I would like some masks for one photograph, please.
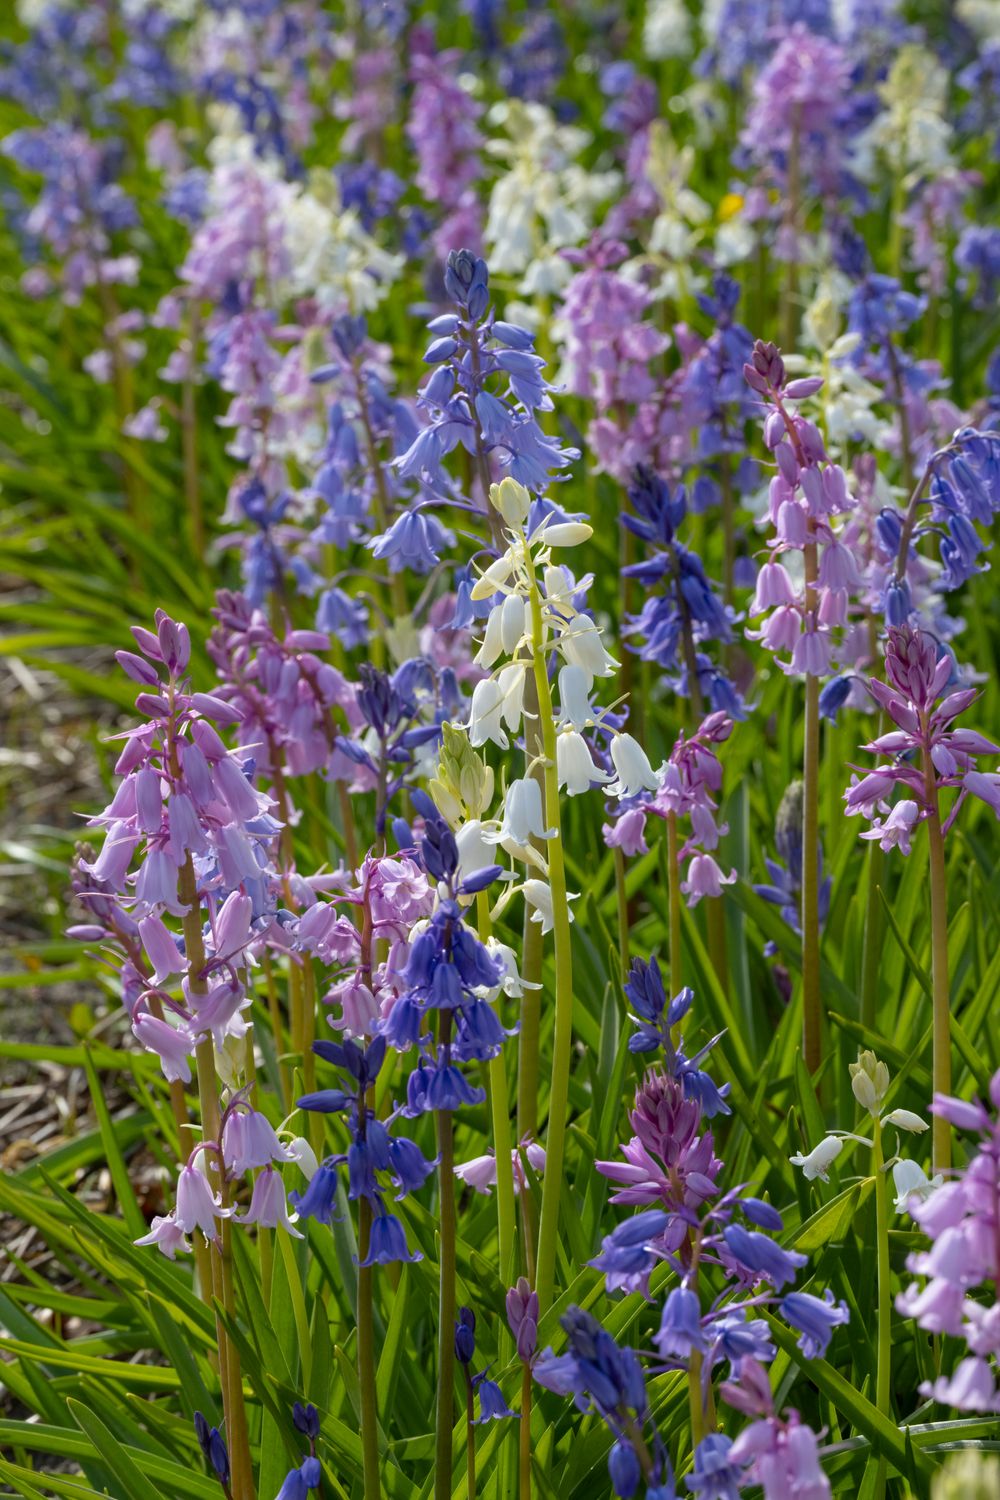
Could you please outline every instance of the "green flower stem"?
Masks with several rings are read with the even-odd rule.
[[[891,1299],[889,1245],[888,1194],[886,1172],[884,1166],[881,1121],[873,1119],[873,1168],[875,1185],[877,1252],[877,1287],[878,1309],[876,1402],[877,1410],[889,1419],[890,1413],[891,1350]],[[880,1455],[877,1474],[875,1496],[879,1500],[884,1496],[886,1479],[886,1459]]]
[[[533,671],[544,760],[545,822],[554,832],[547,845],[553,924],[556,975],[555,1024],[546,1147],[547,1157],[543,1183],[535,1287],[543,1314],[553,1298],[561,1191],[563,1178],[573,1021],[573,985],[571,935],[561,825],[557,763],[556,732],[546,661],[546,638],[541,597],[529,548],[525,546],[530,589]]]
[[[613,851],[617,904],[617,918],[620,971],[623,984],[627,977],[629,969],[629,953],[630,949],[629,920],[625,857],[621,848],[616,846]]]
[[[357,1281],[358,1372],[360,1393],[360,1415],[364,1487],[364,1500],[380,1500],[381,1495],[376,1388],[376,1369],[374,1345],[373,1268],[359,1263]],[[363,919],[360,937],[360,965],[362,973],[369,978],[371,973],[373,937],[373,922],[367,888],[363,894]],[[364,1262],[369,1251],[372,1221],[372,1204],[365,1196],[359,1202],[359,1262]],[[370,1108],[374,1106],[374,1089],[369,1089],[366,1101]]]
[[[929,846],[932,962],[932,1030],[933,1038],[932,1081],[934,1093],[951,1093],[951,1054],[947,900],[944,841],[939,807],[936,775],[929,753],[925,749],[923,759],[925,800],[930,812],[927,822]],[[951,1166],[951,1126],[943,1116],[934,1115],[932,1127],[932,1172],[946,1172]],[[927,723],[921,726],[926,736]]]
[[[255,1493],[239,1356],[217,1311],[216,1324],[220,1378],[232,1475],[231,1482],[234,1500],[254,1500]],[[185,911],[182,924],[192,995],[203,996],[208,992],[203,974],[206,962],[195,873],[190,853],[179,873],[178,894]],[[196,1046],[197,1078],[204,1140],[219,1143],[220,1115],[214,1048],[211,1036],[206,1036]],[[232,1270],[231,1222],[223,1219],[218,1254],[211,1255],[211,1282],[203,1290],[230,1315],[235,1315],[235,1293]],[[219,1188],[224,1206],[228,1206],[230,1188],[221,1177]],[[172,748],[171,758],[176,759],[176,750]]]
[[[374,506],[376,519],[381,529],[385,530],[391,522],[391,504],[384,471],[380,457],[368,403],[366,389],[359,362],[356,358],[352,364],[356,396],[364,434],[370,468],[375,483]],[[388,583],[393,615],[393,624],[397,624],[409,618],[410,613],[402,574],[390,571],[388,575]]]
[[[467,1500],[475,1500],[476,1492],[476,1459],[475,1440],[474,1395],[471,1375],[467,1365],[464,1369],[466,1392],[466,1427],[467,1471]]]
[[[679,867],[678,856],[679,844],[676,814],[670,813],[667,817],[667,861],[669,940],[669,962],[670,998],[676,996],[682,987],[681,938],[681,904],[679,884]]]
[[[450,1500],[452,1487],[452,1432],[454,1416],[454,1332],[456,1301],[456,1215],[455,1210],[453,1125],[451,1111],[439,1110],[435,1113],[439,1159],[439,1292],[435,1464],[435,1500]],[[452,1018],[450,1011],[443,1010],[439,1014],[439,1044],[446,1050],[450,1041]]]
[[[879,890],[884,870],[884,854],[878,842],[873,840],[869,846],[867,861],[867,879],[866,910],[863,941],[860,1016],[861,1024],[871,1029],[875,1028],[877,994],[882,948],[883,927]]]
[[[525,1362],[522,1373],[521,1408],[519,1430],[519,1481],[518,1500],[530,1500],[531,1492],[531,1427],[532,1381],[531,1366]]]
[[[540,924],[531,920],[531,911],[526,907],[524,920],[521,971],[524,992],[522,997],[518,1055],[517,1134],[519,1140],[538,1137],[538,1094],[540,1049],[541,993],[540,989],[544,943]],[[538,780],[544,799],[544,780],[539,764],[543,751],[538,727],[537,704],[534,676],[530,674],[525,683],[524,708],[526,774]],[[529,1213],[529,1195],[524,1194],[521,1201],[522,1217]]]
[[[358,1366],[360,1393],[360,1422],[363,1460],[364,1500],[380,1500],[381,1495],[376,1404],[373,1301],[373,1267],[360,1265],[358,1269],[357,1300]],[[359,1259],[364,1260],[369,1249],[373,1208],[367,1198],[362,1197],[359,1206]]]
[[[805,1064],[811,1075],[819,1067],[821,1059],[821,1000],[819,958],[819,783],[820,755],[819,678],[810,674],[805,677],[805,732],[803,778],[803,835],[801,913],[802,945],[803,1051]],[[815,610],[818,566],[816,542],[811,542],[805,547],[806,610]]]
[[[506,1286],[514,1281],[514,1255],[516,1220],[508,1085],[505,1056],[502,1047],[497,1056],[490,1060],[488,1067],[489,1088],[497,1177],[496,1197],[498,1225],[499,1265],[502,1285]],[[491,934],[491,927],[488,894],[484,891],[477,894],[477,918],[480,938],[485,944]]]

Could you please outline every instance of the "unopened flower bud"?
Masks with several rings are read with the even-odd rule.
[[[860,1054],[857,1062],[849,1066],[853,1093],[859,1104],[874,1117],[878,1116],[879,1110],[888,1088],[890,1079],[888,1069],[884,1063],[877,1059],[872,1051],[866,1050]]]
[[[513,528],[523,528],[528,518],[531,500],[529,491],[517,481],[508,476],[499,483],[490,486],[489,496],[491,504],[500,513],[507,525]]]

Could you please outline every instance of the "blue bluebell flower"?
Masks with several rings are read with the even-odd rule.
[[[711,1433],[700,1442],[695,1452],[694,1470],[685,1480],[688,1489],[702,1500],[738,1500],[743,1478],[743,1468],[729,1460],[729,1452],[732,1446],[732,1439],[720,1433]]]
[[[688,510],[684,487],[673,488],[648,467],[636,468],[627,494],[636,514],[622,514],[622,524],[652,546],[649,556],[624,568],[622,575],[636,579],[650,593],[638,615],[628,616],[624,633],[642,638],[640,645],[631,648],[640,658],[660,665],[670,686],[683,696],[697,695],[735,718],[746,717],[742,697],[724,671],[703,649],[708,642],[725,643],[732,639],[732,610],[721,601],[698,556],[679,541],[676,533]]]
[[[820,1358],[825,1357],[834,1328],[849,1321],[848,1309],[843,1302],[836,1302],[831,1291],[827,1289],[822,1299],[805,1292],[790,1292],[780,1301],[779,1308],[788,1323],[799,1332],[798,1346],[808,1358]]]
[[[480,1414],[476,1420],[479,1425],[493,1420],[517,1416],[508,1406],[498,1385],[483,1373],[473,1378],[472,1384],[479,1398]]]
[[[371,1226],[368,1253],[358,1264],[363,1267],[392,1264],[400,1262],[414,1262],[422,1259],[422,1252],[409,1252],[403,1227],[394,1215],[384,1211],[375,1215]]]

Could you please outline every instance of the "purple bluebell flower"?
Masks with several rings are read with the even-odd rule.
[[[861,836],[879,841],[883,849],[898,847],[907,854],[915,827],[932,815],[923,768],[915,754],[928,760],[933,770],[936,791],[946,788],[960,789],[943,828],[948,832],[965,797],[971,794],[986,802],[1000,817],[1000,800],[996,788],[996,775],[979,771],[976,756],[1000,754],[1000,747],[977,731],[953,727],[955,721],[979,696],[974,688],[954,688],[954,660],[929,633],[905,627],[889,629],[885,658],[886,683],[873,679],[867,684],[873,697],[895,726],[863,748],[875,754],[893,757],[860,781],[854,780],[844,795],[847,815],[860,814],[873,823]],[[888,798],[894,788],[903,791],[903,798],[891,807]]]
[[[639,959],[634,960],[625,984],[625,994],[635,1011],[634,1019],[639,1029],[629,1040],[629,1050],[638,1054],[662,1048],[666,1056],[666,1068],[681,1082],[686,1098],[697,1098],[705,1115],[710,1117],[718,1113],[728,1114],[730,1110],[725,1100],[729,1085],[718,1088],[708,1074],[698,1065],[719,1038],[715,1038],[691,1060],[684,1053],[682,1039],[675,1046],[671,1032],[689,1011],[694,999],[693,991],[686,987],[667,1004],[659,962],[655,956],[649,962]]]
[[[392,1264],[399,1262],[413,1262],[422,1259],[422,1252],[409,1252],[403,1227],[398,1219],[390,1213],[383,1211],[375,1215],[371,1227],[368,1253],[358,1264],[363,1267]]]
[[[461,1307],[455,1325],[455,1357],[462,1365],[469,1365],[475,1355],[475,1315],[471,1308]]]
[[[937,1094],[930,1109],[958,1128],[979,1137],[963,1171],[923,1198],[912,1195],[908,1210],[931,1242],[930,1248],[910,1253],[906,1268],[917,1277],[896,1300],[897,1311],[931,1333],[952,1335],[966,1343],[967,1353],[950,1372],[920,1386],[921,1394],[960,1410],[1000,1412],[1000,1396],[995,1377],[995,1363],[1000,1354],[1000,1325],[996,1313],[996,1291],[1000,1269],[1000,1123],[1000,1075],[997,1071],[990,1081],[989,1092],[993,1115],[982,1102]]]
[[[654,1344],[663,1359],[678,1358],[685,1362],[693,1350],[704,1351],[708,1348],[707,1334],[702,1325],[701,1309],[697,1294],[684,1286],[671,1289],[664,1302],[659,1329],[654,1338]]]
[[[728,1260],[735,1274],[750,1284],[760,1279],[767,1280],[778,1290],[794,1279],[798,1269],[806,1263],[807,1257],[799,1252],[784,1249],[765,1234],[755,1230],[747,1230],[733,1222],[722,1231]]]
[[[798,1344],[807,1358],[825,1357],[834,1327],[847,1322],[850,1316],[844,1302],[836,1303],[829,1288],[822,1299],[808,1293],[790,1292],[783,1297],[779,1305],[781,1313],[789,1324],[800,1333]]]
[[[425,870],[443,893],[426,927],[412,943],[402,977],[404,988],[381,1024],[384,1038],[400,1052],[417,1043],[422,1055],[408,1082],[405,1113],[411,1117],[429,1110],[454,1110],[482,1100],[483,1091],[470,1083],[461,1069],[464,1063],[486,1061],[497,1055],[507,1035],[492,1006],[506,975],[502,960],[492,955],[464,919],[464,910],[455,897],[468,884],[461,879],[458,848],[454,835],[426,794],[416,790],[411,797],[424,822],[415,852]],[[433,1012],[449,1017],[446,1036],[433,1057],[427,1052]],[[495,879],[499,867],[487,866],[482,879]]]

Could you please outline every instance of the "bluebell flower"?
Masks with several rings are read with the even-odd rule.
[[[458,1317],[455,1323],[455,1355],[457,1360],[464,1365],[470,1364],[475,1355],[475,1315],[471,1308],[463,1307],[459,1309]]]
[[[349,1076],[354,1090],[328,1089],[304,1096],[296,1102],[303,1110],[343,1114],[351,1139],[346,1152],[329,1157],[319,1165],[303,1194],[291,1193],[291,1199],[301,1217],[327,1224],[333,1222],[338,1179],[336,1168],[347,1168],[347,1195],[350,1200],[366,1199],[374,1212],[372,1237],[378,1224],[378,1240],[373,1239],[365,1265],[410,1259],[401,1224],[385,1211],[379,1173],[388,1174],[397,1188],[396,1201],[422,1186],[436,1163],[427,1161],[413,1141],[392,1134],[390,1121],[379,1120],[368,1103],[368,1092],[377,1078],[385,1058],[387,1043],[385,1035],[378,1035],[366,1047],[348,1038],[337,1042],[323,1040],[313,1043],[313,1052]]]
[[[484,1424],[492,1420],[517,1416],[508,1406],[498,1385],[486,1377],[485,1373],[475,1376],[472,1383],[479,1397],[480,1415],[476,1420],[478,1424]]]
[[[708,1338],[702,1325],[700,1304],[697,1295],[690,1289],[682,1286],[671,1290],[664,1302],[659,1329],[653,1340],[662,1359],[678,1358],[685,1364],[693,1350],[704,1351],[708,1348]]]
[[[338,586],[331,586],[319,596],[316,614],[316,628],[338,638],[345,649],[349,651],[365,644],[369,637],[369,612],[364,603],[353,598]]]
[[[962,281],[963,286],[973,285],[973,306],[987,308],[995,305],[997,298],[997,288],[1000,283],[1000,229],[993,225],[977,224],[968,224],[963,230],[955,251],[955,262],[966,274]]]
[[[636,468],[627,493],[636,515],[622,514],[622,524],[653,547],[647,558],[623,568],[623,575],[637,580],[650,593],[638,615],[628,616],[624,633],[641,637],[641,644],[632,648],[640,658],[660,665],[670,686],[684,696],[698,695],[737,718],[746,717],[742,697],[719,665],[703,649],[706,643],[732,640],[732,610],[721,601],[698,556],[679,541],[676,531],[687,512],[686,494],[682,486],[671,490],[666,481],[645,466]],[[691,677],[692,657],[695,681]]]
[[[786,1283],[794,1280],[797,1270],[806,1263],[807,1257],[799,1252],[784,1249],[767,1235],[754,1230],[749,1231],[736,1223],[727,1225],[723,1231],[725,1245],[737,1273],[749,1282],[764,1278],[780,1291]]]
[[[826,682],[820,692],[819,707],[820,716],[834,723],[840,710],[844,706],[851,693],[853,678],[849,676],[836,676]]]
[[[230,1464],[226,1444],[218,1429],[210,1425],[200,1411],[194,1413],[194,1424],[196,1436],[203,1455],[222,1485],[228,1485],[230,1477]]]
[[[721,1037],[715,1037],[692,1058],[685,1056],[682,1040],[675,1047],[671,1031],[688,1012],[694,998],[693,991],[686,986],[668,1004],[658,961],[654,956],[649,962],[639,959],[633,961],[625,985],[625,993],[636,1013],[631,1017],[639,1029],[629,1040],[629,1050],[636,1054],[662,1048],[666,1056],[667,1071],[681,1082],[686,1097],[697,1100],[706,1116],[731,1113],[726,1101],[729,1085],[717,1086],[709,1074],[698,1065]]]
[[[532,491],[543,490],[556,472],[567,467],[578,451],[560,448],[558,441],[541,430],[534,412],[551,408],[550,387],[543,377],[544,362],[533,350],[534,337],[529,330],[495,319],[489,300],[489,277],[486,262],[466,249],[450,253],[444,272],[445,292],[460,310],[434,318],[428,328],[434,337],[423,358],[436,367],[417,401],[431,421],[395,459],[400,476],[419,479],[442,500],[453,498],[454,484],[442,467],[442,460],[459,445],[489,466],[491,458]]]
[[[465,1078],[461,1064],[487,1061],[497,1055],[507,1035],[490,1001],[481,992],[498,992],[506,972],[502,960],[492,955],[465,920],[465,910],[454,897],[465,883],[460,880],[458,848],[453,833],[427,794],[417,789],[410,794],[415,810],[423,817],[423,830],[412,853],[443,892],[430,920],[411,945],[403,976],[405,987],[380,1029],[388,1042],[402,1052],[418,1042],[424,1050],[408,1080],[405,1113],[409,1118],[434,1109],[452,1110],[482,1101],[485,1092]],[[436,1011],[449,1017],[447,1037],[431,1056],[427,1050],[432,1031],[431,1014]],[[488,867],[483,879],[501,873],[498,867]]]
[[[335,1217],[334,1210],[338,1181],[337,1173],[333,1166],[325,1162],[320,1164],[310,1180],[304,1193],[291,1192],[289,1197],[300,1218],[315,1218],[320,1224],[331,1225]]]
[[[293,1404],[292,1415],[293,1423],[297,1430],[314,1442],[319,1435],[320,1427],[319,1417],[317,1409],[312,1403],[304,1403],[297,1401]]]
[[[309,1456],[301,1465],[288,1473],[275,1500],[308,1500],[309,1491],[318,1489],[322,1479],[321,1465],[316,1457]]]
[[[723,1359],[729,1360],[731,1373],[735,1374],[742,1358],[750,1357],[761,1363],[769,1363],[775,1356],[775,1348],[771,1340],[769,1326],[762,1318],[749,1318],[744,1310],[738,1306],[723,1309],[706,1324],[706,1334],[710,1347],[710,1359],[713,1364]]]
[[[418,509],[402,512],[384,533],[372,539],[368,544],[377,560],[388,559],[390,573],[408,569],[418,574],[430,572],[437,564],[442,550],[454,543],[454,537],[431,513]]]
[[[758,1227],[774,1233],[781,1232],[784,1226],[782,1216],[771,1204],[751,1196],[740,1198],[740,1207],[745,1216]]]
[[[732,1440],[723,1434],[711,1433],[700,1442],[695,1452],[693,1473],[686,1478],[687,1488],[704,1500],[738,1500],[743,1476],[742,1467],[729,1461],[729,1456]]]
[[[382,1211],[374,1217],[371,1227],[368,1254],[358,1262],[363,1268],[378,1264],[384,1265],[400,1262],[414,1262],[423,1258],[420,1251],[411,1253],[408,1248],[403,1228],[396,1216]]]
[[[836,1302],[831,1291],[827,1289],[822,1299],[805,1292],[790,1292],[780,1301],[779,1308],[788,1323],[799,1332],[798,1346],[808,1358],[825,1357],[834,1327],[849,1321],[848,1309],[843,1302]]]
[[[608,1291],[621,1290],[647,1292],[650,1273],[660,1257],[655,1242],[661,1238],[670,1222],[670,1215],[661,1210],[649,1209],[624,1221],[602,1240],[601,1253],[587,1263],[605,1274]]]
[[[641,1465],[632,1443],[624,1438],[618,1438],[612,1446],[608,1460],[608,1468],[615,1494],[623,1500],[630,1500],[637,1492],[642,1476]]]

